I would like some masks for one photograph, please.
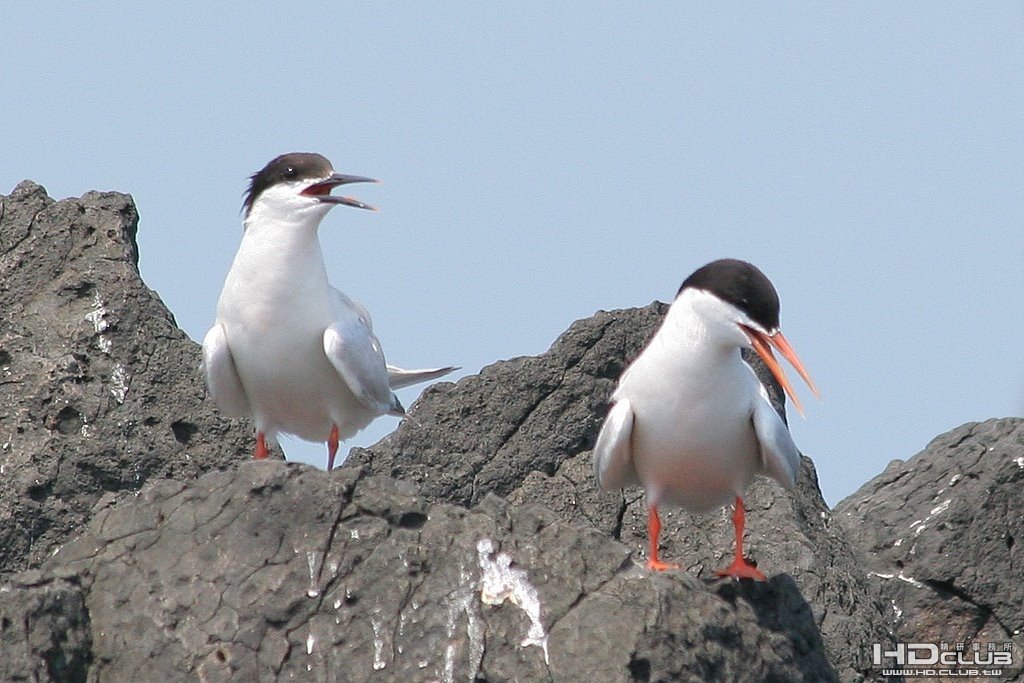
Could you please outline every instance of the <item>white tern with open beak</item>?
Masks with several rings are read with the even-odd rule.
[[[763,574],[743,556],[744,503],[741,496],[756,474],[769,476],[787,488],[794,487],[800,463],[799,452],[787,427],[769,401],[767,391],[741,356],[742,347],[756,351],[800,411],[799,401],[772,352],[773,346],[789,361],[817,396],[817,389],[779,328],[779,300],[773,284],[760,270],[746,262],[727,258],[707,264],[690,275],[683,283],[662,324],[644,350],[622,374],[594,449],[594,470],[601,486],[611,490],[638,483],[646,487],[650,548],[647,567],[658,571],[676,567],[658,559],[658,539],[661,525],[657,507],[662,503],[675,504],[693,512],[708,512],[733,501],[736,548],[734,563],[715,575],[764,580]]]
[[[328,160],[319,154],[294,153],[278,156],[253,176],[244,201],[244,233],[218,302],[216,321],[203,340],[201,369],[211,396],[223,414],[254,418],[256,431],[255,459],[267,458],[267,442],[283,431],[307,440],[328,442],[327,470],[333,467],[339,441],[352,436],[380,415],[405,416],[405,410],[392,390],[443,376],[457,368],[449,367],[407,371],[387,364],[366,309],[330,285],[318,238],[319,223],[337,205],[377,210],[354,198],[330,194],[333,189],[344,184],[375,181],[369,178],[336,173]]]

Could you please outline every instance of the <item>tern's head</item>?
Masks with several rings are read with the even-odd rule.
[[[335,205],[342,204],[375,211],[377,209],[351,197],[331,195],[332,189],[345,184],[361,182],[379,182],[370,178],[336,173],[328,160],[321,155],[313,153],[289,153],[277,157],[250,178],[250,184],[245,196],[243,207],[247,219],[258,207],[273,213],[307,214],[319,221]]]
[[[698,269],[683,282],[676,298],[689,298],[696,311],[700,313],[709,329],[719,332],[724,338],[734,340],[738,346],[747,346],[758,353],[801,413],[802,407],[782,369],[772,352],[772,346],[787,359],[817,396],[818,391],[799,358],[782,333],[779,326],[780,305],[778,295],[772,283],[759,269],[747,262],[734,259],[720,259]]]

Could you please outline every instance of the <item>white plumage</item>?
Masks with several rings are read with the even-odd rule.
[[[715,280],[733,272],[726,268],[716,275],[715,264],[723,263],[749,276],[748,267],[764,280],[752,278],[757,287],[772,286],[750,263],[730,261],[713,263],[709,289],[684,285],[657,332],[641,353],[623,373],[611,399],[612,404],[593,451],[595,472],[600,485],[610,490],[640,483],[645,489],[651,516],[651,568],[661,569],[670,567],[657,559],[658,505],[666,502],[697,513],[710,511],[734,501],[737,505],[738,529],[742,529],[742,494],[757,474],[769,476],[787,488],[794,487],[801,456],[784,422],[772,407],[765,389],[750,366],[741,359],[741,347],[755,347],[779,378],[781,370],[767,349],[769,342],[784,353],[810,384],[809,378],[781,333],[752,318],[743,308],[726,301],[713,292]],[[742,531],[738,531],[739,562],[742,558]],[[732,575],[760,578],[755,568],[751,572]],[[790,385],[782,375],[780,381],[789,393]],[[774,288],[765,299],[772,303]],[[777,296],[773,315],[777,320]]]
[[[257,458],[267,454],[261,443],[283,431],[311,441],[328,441],[331,467],[338,439],[349,438],[381,414],[404,415],[404,409],[391,389],[440,377],[455,369],[451,367],[407,371],[387,365],[367,310],[329,284],[317,233],[320,222],[336,203],[371,208],[353,199],[329,195],[331,188],[344,183],[370,180],[335,174],[324,157],[297,154],[281,156],[253,177],[243,237],[218,302],[216,322],[204,338],[202,370],[211,396],[224,414],[254,418],[257,434]],[[260,190],[261,174],[270,174],[271,182]]]

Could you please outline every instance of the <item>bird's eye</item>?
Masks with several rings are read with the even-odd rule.
[[[297,174],[294,167],[287,167],[284,172],[285,177],[291,179],[295,178]]]

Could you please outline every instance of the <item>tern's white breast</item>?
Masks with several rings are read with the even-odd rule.
[[[224,325],[229,346],[259,429],[269,434],[284,431],[311,440],[327,440],[332,424],[338,424],[343,438],[362,428],[376,416],[356,399],[325,356],[323,348],[323,332],[334,320],[330,288],[318,243],[314,232],[310,240],[269,240],[246,234],[226,281],[218,306],[218,320]]]
[[[632,450],[634,466],[651,503],[670,502],[696,512],[707,511],[728,503],[747,486],[760,468],[760,453],[752,422],[754,401],[760,400],[757,381],[752,371],[741,359],[739,348],[733,343],[723,343],[698,320],[693,320],[675,311],[624,375],[614,398],[628,398],[634,412]]]

